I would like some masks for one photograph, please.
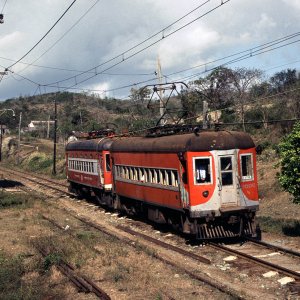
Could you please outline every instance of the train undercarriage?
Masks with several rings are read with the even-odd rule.
[[[176,210],[163,207],[157,206],[137,200],[121,197],[110,192],[105,192],[100,189],[93,188],[70,182],[69,191],[77,195],[82,198],[89,198],[93,196],[101,206],[124,212],[130,216],[138,216],[141,218],[145,218],[155,223],[162,224],[166,224],[170,226],[175,230],[194,237],[198,240],[225,239],[230,238],[249,237],[261,239],[261,232],[259,226],[256,221],[255,212],[253,212],[243,210],[230,212],[214,218],[209,217],[191,218],[188,210]]]

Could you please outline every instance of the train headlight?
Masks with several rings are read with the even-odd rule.
[[[209,194],[209,192],[207,191],[205,191],[201,194],[206,198],[207,198]]]

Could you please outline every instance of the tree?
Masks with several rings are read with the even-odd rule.
[[[270,78],[270,82],[275,92],[281,92],[286,88],[293,86],[297,81],[297,76],[296,69],[290,70],[292,69],[288,69],[276,73]]]
[[[288,192],[292,194],[294,203],[300,203],[300,123],[297,123],[290,134],[286,136],[283,140],[279,145],[280,162],[281,168],[281,172],[279,175],[279,181],[282,187]]]
[[[193,82],[192,85],[194,89],[201,92],[200,101],[202,100],[208,101],[209,105],[211,109],[215,110],[227,107],[231,104],[233,100],[232,95],[233,71],[231,69],[223,67],[219,67],[213,71],[204,78],[201,78]]]
[[[245,105],[248,98],[249,100],[249,91],[251,87],[259,82],[260,82],[262,75],[263,74],[261,70],[255,69],[237,68],[239,69],[236,69],[231,73],[234,90],[234,97],[237,104],[239,108],[240,118],[243,124],[243,129],[245,132]]]

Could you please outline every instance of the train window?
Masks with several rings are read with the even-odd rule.
[[[167,181],[167,185],[173,185],[172,182],[172,177],[171,170],[166,170],[167,178],[166,183]]]
[[[177,187],[178,187],[177,172],[172,170],[171,173],[171,185]]]
[[[110,160],[110,154],[106,154],[105,156],[106,166],[106,171],[109,172],[111,171]]]
[[[143,172],[144,178],[143,182],[148,182],[148,176],[147,169],[143,169]]]
[[[245,181],[249,180],[253,180],[253,172],[252,159],[252,155],[250,154],[244,154],[246,155],[241,155],[241,172],[242,180]]]
[[[158,177],[157,170],[153,169],[153,183],[158,183]]]
[[[194,161],[194,178],[195,184],[207,184],[212,183],[211,168],[211,158],[195,158]]]
[[[231,156],[228,156],[224,157],[220,157],[220,169],[221,167],[220,173],[221,171],[222,185],[224,186],[229,185],[233,185],[233,171],[232,162],[232,158]]]
[[[166,170],[164,170],[163,173],[163,184],[165,185],[169,185],[169,178],[168,174]]]
[[[148,182],[153,183],[153,171],[154,170],[150,169],[148,171],[149,178],[148,176],[149,180],[150,181]]]
[[[141,181],[141,169],[139,168],[137,168],[137,180],[140,181]]]
[[[137,178],[137,172],[138,174],[137,169],[136,167],[133,167],[133,180],[135,180],[136,182]]]

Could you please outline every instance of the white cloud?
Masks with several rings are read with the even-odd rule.
[[[148,76],[98,76],[85,82],[79,87],[106,90],[132,84],[152,78],[157,62],[157,58],[159,54],[163,71],[165,75],[241,51],[295,32],[295,25],[299,20],[300,0],[253,0],[251,1],[231,1],[186,27],[111,69],[109,73],[153,73]],[[123,52],[164,28],[199,5],[200,1],[160,0],[101,0],[56,46],[34,64],[74,70],[85,70],[102,63]],[[32,47],[54,23],[72,1],[49,0],[45,1],[26,0],[26,10],[23,1],[7,2],[4,12],[5,16],[5,23],[0,25],[0,56],[17,60]],[[95,1],[77,1],[60,22],[32,53],[22,61],[31,63],[58,40]],[[298,55],[299,51],[298,43],[271,54],[240,62],[244,67],[271,67],[274,56],[284,62]],[[39,83],[54,82],[76,74],[72,72],[30,67],[21,74]],[[33,94],[37,87],[31,83],[10,78],[1,82],[0,86],[2,99],[18,96],[20,94]],[[208,4],[197,10],[186,18],[165,31],[166,35],[203,14],[215,6],[220,4],[220,0],[211,0]],[[157,37],[125,54],[126,58],[155,41]],[[130,88],[114,92],[116,96],[129,93]],[[62,82],[61,86],[74,85],[75,79]],[[111,66],[122,59],[105,64],[99,71]],[[24,66],[18,63],[13,70],[19,73]],[[0,65],[7,66],[12,63],[0,58]],[[82,76],[83,80],[89,76]]]
[[[257,30],[265,30],[269,28],[273,28],[276,27],[276,22],[269,16],[265,13],[262,13],[260,17],[260,19],[258,23],[256,24]]]
[[[296,9],[300,10],[300,4],[299,0],[283,0],[285,4],[286,3],[288,5],[289,5]]]

